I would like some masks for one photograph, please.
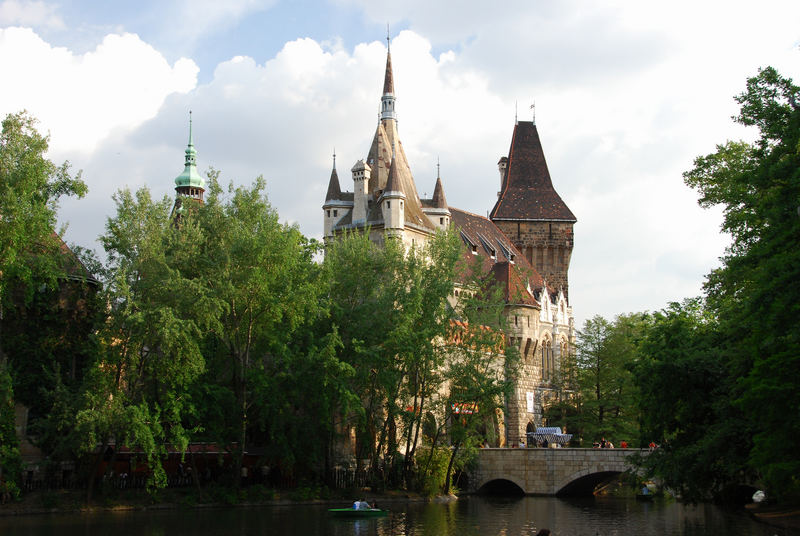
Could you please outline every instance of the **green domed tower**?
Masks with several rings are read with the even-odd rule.
[[[189,136],[188,145],[185,151],[185,167],[182,173],[175,178],[175,189],[177,194],[175,202],[175,211],[179,214],[182,210],[182,200],[185,198],[191,198],[202,204],[206,184],[204,179],[198,172],[196,166],[196,151],[193,144],[191,111],[190,110],[189,125]]]

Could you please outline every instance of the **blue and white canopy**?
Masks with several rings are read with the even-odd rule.
[[[560,427],[538,427],[535,432],[530,432],[526,434],[530,445],[537,441],[545,441],[549,444],[554,443],[561,445],[567,444],[572,439],[572,434],[563,434]]]

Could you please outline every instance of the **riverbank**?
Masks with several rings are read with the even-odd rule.
[[[237,491],[225,488],[206,489],[199,493],[193,488],[161,490],[154,497],[142,490],[117,490],[105,496],[98,496],[87,506],[85,499],[85,491],[71,491],[67,490],[31,492],[24,495],[21,501],[0,505],[0,516],[49,515],[47,514],[162,510],[273,506],[280,506],[296,504],[315,504],[336,506],[349,505],[356,499],[364,498],[371,503],[376,502],[380,505],[414,502],[445,502],[458,499],[455,495],[431,497],[403,491],[390,491],[374,493],[368,491],[328,492],[324,498],[314,497],[314,490],[301,489],[282,492],[255,486]]]

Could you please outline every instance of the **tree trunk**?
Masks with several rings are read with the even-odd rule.
[[[93,493],[96,477],[97,472],[100,467],[102,463],[105,452],[108,447],[108,439],[106,438],[102,441],[102,446],[100,450],[100,454],[90,473],[89,478],[87,489],[86,504],[90,505]]]
[[[446,496],[450,493],[451,479],[452,468],[453,468],[455,458],[459,449],[461,443],[457,442],[453,447],[453,451],[452,451],[448,465],[443,492]]]

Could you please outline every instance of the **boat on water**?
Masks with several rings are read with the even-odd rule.
[[[335,509],[328,509],[329,514],[338,517],[354,518],[377,517],[387,516],[388,510],[376,509],[333,508]]]

